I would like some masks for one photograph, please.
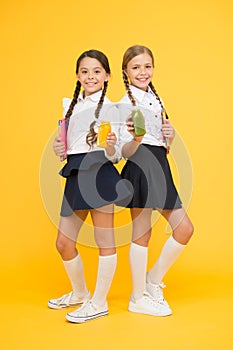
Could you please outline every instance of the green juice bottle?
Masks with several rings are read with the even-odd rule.
[[[146,132],[145,125],[144,117],[142,113],[139,109],[137,109],[132,111],[132,118],[134,125],[134,132],[135,136],[141,136],[145,135]]]

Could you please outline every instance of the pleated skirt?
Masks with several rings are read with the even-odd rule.
[[[66,178],[66,182],[64,192],[61,208],[61,216],[71,216],[75,210],[88,210],[102,207],[106,205],[123,201],[129,202],[129,197],[131,200],[131,193],[125,184],[117,170],[112,163],[107,159],[102,151],[94,151],[94,152],[71,155],[68,156],[67,163],[60,172],[60,175]]]
[[[131,208],[141,208],[164,209],[170,210],[180,208],[182,207],[182,203],[175,186],[172,176],[166,153],[166,149],[163,147],[153,146],[145,144],[141,144],[133,156],[128,159],[121,173],[123,179],[127,180],[127,185],[132,194],[132,199],[127,203],[122,200],[121,205]]]

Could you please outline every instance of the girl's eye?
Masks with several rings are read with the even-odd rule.
[[[151,65],[147,65],[146,67],[147,69],[151,69],[153,67]]]
[[[95,73],[96,74],[100,74],[102,72],[100,70],[96,70]]]
[[[140,67],[137,66],[132,67],[133,70],[136,70]]]
[[[87,74],[87,71],[86,70],[82,70],[81,73],[83,74]]]

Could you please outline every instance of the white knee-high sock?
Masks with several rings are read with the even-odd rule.
[[[101,306],[105,304],[107,299],[107,295],[111,286],[111,285],[114,275],[116,269],[117,261],[117,254],[112,254],[114,255],[103,256],[99,256],[98,272],[95,290],[92,298],[93,302],[98,305]]]
[[[74,295],[78,298],[83,296],[87,294],[87,290],[85,281],[84,272],[82,261],[80,256],[79,253],[76,257],[70,260],[66,261],[63,260],[63,263],[71,284]]]
[[[130,247],[129,256],[131,269],[132,277],[132,282],[133,288],[132,295],[134,299],[138,299],[143,296],[143,294],[146,288],[146,273],[147,269],[148,253],[148,247],[146,247],[136,244],[132,242]]]
[[[186,245],[181,244],[178,242],[171,236],[165,243],[163,247],[162,251],[158,259],[150,271],[148,272],[147,277],[147,281],[156,284],[162,283],[161,282],[164,276],[169,269],[179,256],[185,247]]]

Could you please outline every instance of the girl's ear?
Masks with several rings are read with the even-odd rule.
[[[129,77],[126,70],[124,69],[123,71],[124,73],[127,77],[128,79]]]
[[[106,73],[105,83],[106,82],[108,82],[110,77],[110,74]]]

